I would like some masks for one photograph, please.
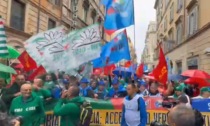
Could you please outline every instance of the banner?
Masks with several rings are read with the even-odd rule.
[[[121,118],[122,111],[123,99],[112,99],[107,101],[103,100],[96,100],[87,98],[86,100],[90,101],[93,108],[93,113],[91,122],[91,126],[120,126]],[[158,98],[152,97],[154,98],[146,98],[145,100],[147,108],[147,118],[148,116],[147,122],[147,126],[149,126],[151,122],[156,120],[157,121],[161,123],[167,122],[167,116],[168,110],[162,107],[161,102],[162,104],[162,98]],[[210,104],[210,99],[205,99],[207,100],[194,100],[192,101],[192,105],[194,109],[201,110],[203,117],[205,121],[205,126],[210,126],[210,110],[208,105]],[[59,118],[55,117],[52,112],[48,112],[47,115],[47,120],[46,124],[48,124],[47,126],[50,124],[57,124],[54,126],[59,126]],[[203,104],[204,102],[204,105],[198,106],[198,104]],[[205,106],[204,108],[203,110],[203,106]]]
[[[26,41],[25,46],[26,50],[31,57],[35,60],[38,65],[42,65],[47,71],[47,72],[52,71],[57,71],[58,67],[62,68],[62,66],[61,62],[57,61],[56,60],[57,55],[59,54],[63,55],[65,50],[66,45],[65,47],[62,43],[62,41],[64,37],[64,27],[58,27],[44,32],[38,33],[39,34],[33,36],[29,39]]]
[[[101,49],[101,38],[100,34],[99,25],[97,24],[95,24],[88,27],[78,30],[74,31],[69,33],[65,39],[64,42],[67,42],[69,45],[69,49],[67,49],[64,55],[60,57],[59,58],[58,56],[59,60],[64,59],[64,63],[68,62],[67,63],[69,64],[64,64],[64,66],[69,66],[67,67],[66,67],[65,71],[69,72],[73,69],[79,67],[79,65],[83,65],[82,64],[97,58],[100,57]]]

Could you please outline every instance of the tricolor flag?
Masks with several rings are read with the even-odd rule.
[[[3,58],[9,55],[9,54],[6,42],[6,36],[3,22],[0,16],[0,58]]]

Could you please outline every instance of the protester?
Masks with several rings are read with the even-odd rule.
[[[196,97],[193,97],[193,99],[209,99],[210,97],[210,92],[209,88],[205,87],[204,87],[200,89],[200,95]]]
[[[90,86],[92,90],[96,90],[98,86],[98,81],[97,80],[93,80],[90,82]]]
[[[80,96],[87,97],[88,97],[88,92],[92,90],[90,86],[89,85],[88,86],[89,82],[86,78],[82,78],[80,81]]]
[[[20,126],[44,126],[45,118],[45,111],[44,109],[42,100],[39,97],[32,94],[32,86],[29,84],[23,84],[21,87],[21,95],[14,99],[13,100],[10,108],[9,113],[14,116],[22,116],[23,118],[23,124]]]
[[[79,96],[80,90],[81,89],[77,86],[70,86],[68,90],[63,92],[61,98],[58,102],[54,109],[54,115],[62,117],[61,118],[61,122],[60,126],[77,126],[78,123],[80,119],[80,105],[82,105],[84,101],[84,99],[83,98]]]
[[[175,93],[179,101],[179,102],[184,103],[187,107],[191,108],[191,103],[190,105],[191,102],[189,96],[186,94],[185,93],[183,90],[183,88],[180,84],[179,86],[175,88]]]
[[[149,95],[149,91],[148,93],[146,82],[141,80],[142,81],[138,81],[139,86],[140,85],[139,89],[140,91],[140,95],[144,96],[148,96]]]
[[[45,80],[44,87],[46,89],[48,89],[52,91],[55,87],[56,83],[55,85],[56,81],[56,77],[55,74],[51,73],[52,74],[46,74],[44,80]]]
[[[95,93],[98,99],[105,99],[107,95],[108,92],[107,91],[105,87],[105,84],[103,80],[102,79],[99,83],[99,85],[97,89],[96,88]]]
[[[147,122],[147,115],[145,102],[143,98],[140,95],[136,94],[136,86],[133,84],[128,84],[127,88],[127,92],[128,96],[125,97],[124,100],[122,113],[122,117],[121,126],[146,126]]]
[[[33,84],[32,88],[33,86],[33,93],[39,97],[40,97],[40,99],[44,100],[42,101],[46,100],[46,99],[51,97],[51,93],[50,90],[46,89],[43,89],[43,85],[44,83],[42,79],[36,78],[35,77]]]
[[[5,90],[2,95],[2,100],[4,101],[8,108],[8,110],[10,106],[13,99],[14,98],[21,95],[20,88],[22,85],[23,84],[25,83],[25,79],[24,75],[17,75],[15,82],[14,82],[10,88],[6,89]]]
[[[198,126],[196,125],[195,124],[195,115],[193,110],[184,105],[178,105],[176,106],[170,110],[170,111],[168,115],[168,122],[169,126]]]
[[[118,93],[123,90],[125,90],[123,86],[119,84],[119,82],[118,78],[115,77],[112,82],[112,87],[109,89],[107,97],[112,98],[117,98],[118,97]]]
[[[1,78],[0,79],[0,98],[5,90],[6,83],[5,79]]]
[[[149,97],[161,97],[161,95],[158,90],[158,83],[154,82],[152,82],[151,84],[150,82],[149,91]]]

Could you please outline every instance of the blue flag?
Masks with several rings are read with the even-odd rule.
[[[116,30],[124,28],[134,24],[134,11],[133,0],[102,0],[101,3],[105,6],[106,10],[106,14],[104,23],[104,27],[106,31],[108,34],[112,34]]]
[[[123,59],[127,60],[131,60],[129,48],[128,42],[126,34],[126,32],[125,30],[120,33],[112,40],[108,43],[102,47],[101,55],[100,58],[93,60],[93,64],[94,68],[100,67],[104,67],[104,66],[113,64],[118,62]]]

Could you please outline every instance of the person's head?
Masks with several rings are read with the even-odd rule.
[[[0,79],[0,89],[6,85],[6,83],[5,79],[1,78]]]
[[[183,90],[182,86],[177,86],[175,89],[175,93],[178,97],[179,96],[183,94]]]
[[[158,91],[158,84],[156,82],[152,82],[150,85],[149,90],[151,93],[157,93]]]
[[[63,79],[65,79],[69,81],[70,79],[70,75],[66,74],[64,74],[63,77]]]
[[[132,97],[136,92],[136,88],[135,84],[129,83],[127,86],[127,92],[128,96]]]
[[[95,80],[91,81],[90,87],[91,86],[92,88],[96,88],[98,84],[99,83]]]
[[[86,78],[82,78],[80,81],[80,85],[82,89],[83,87],[83,89],[87,87],[89,82]]]
[[[118,89],[119,87],[119,82],[118,78],[114,78],[112,81],[112,85],[114,89]]]
[[[69,80],[70,78],[69,82],[70,80],[70,85],[77,85],[78,84],[78,80],[76,76],[70,76]]]
[[[17,75],[15,82],[20,86],[25,83],[25,76],[23,75]]]
[[[33,84],[33,86],[37,87],[42,88],[44,83],[42,79],[38,78],[35,78]]]
[[[186,106],[187,105],[181,105],[183,104],[179,105],[178,105],[171,109],[168,115],[168,122],[169,126],[196,126],[195,123],[195,118],[194,111]]]
[[[50,82],[48,81],[52,81],[52,78],[51,74],[47,74],[45,78],[45,81]]]
[[[99,83],[99,85],[98,89],[101,91],[103,91],[105,89],[105,85],[104,81],[101,80]]]
[[[23,97],[25,98],[29,98],[31,96],[32,92],[32,88],[31,84],[24,84],[21,86],[21,90],[20,90]]]
[[[78,97],[80,92],[80,90],[78,86],[74,85],[73,85],[69,87],[68,92],[68,97],[71,98]]]
[[[204,98],[209,98],[210,96],[210,92],[209,88],[205,87],[204,87],[200,89],[200,93],[202,93],[200,95]]]
[[[139,88],[140,92],[143,92],[146,88],[146,82],[144,81],[139,81]]]

